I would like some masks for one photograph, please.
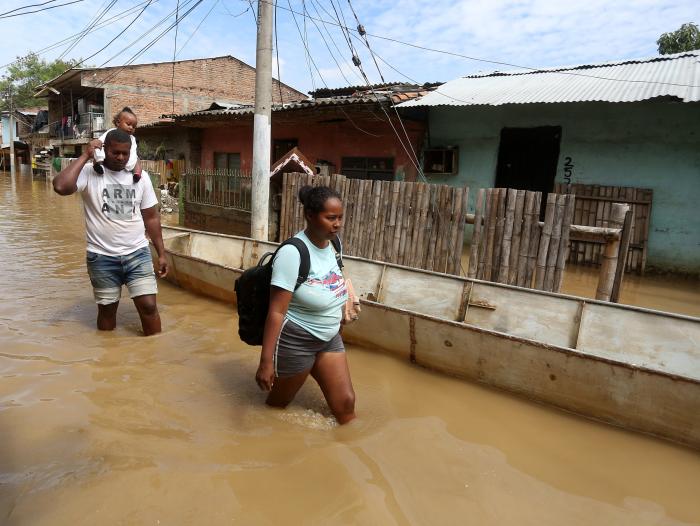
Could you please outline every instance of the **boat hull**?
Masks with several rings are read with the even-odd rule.
[[[346,256],[346,269],[363,301],[362,319],[344,328],[343,337],[347,342],[397,355],[403,359],[440,372],[499,388],[596,420],[665,438],[700,449],[700,382],[697,377],[700,358],[696,342],[700,342],[700,319],[593,301],[416,270]],[[164,229],[167,256],[171,271],[168,279],[182,288],[235,304],[234,279],[276,245],[243,238],[170,228]]]

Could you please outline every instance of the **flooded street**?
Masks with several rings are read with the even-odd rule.
[[[357,399],[358,420],[342,428],[335,426],[318,387],[309,381],[289,410],[267,409],[254,380],[259,351],[239,342],[232,308],[159,282],[163,334],[141,338],[139,318],[130,300],[122,298],[116,332],[99,334],[95,327],[96,310],[85,266],[85,234],[79,198],[56,196],[44,180],[0,174],[0,289],[0,525],[148,524],[265,525],[292,524],[432,525],[663,525],[700,524],[700,454],[696,451],[579,418],[490,389],[433,373],[388,356],[350,347],[348,353]],[[669,303],[653,306],[698,315],[697,292],[683,285],[666,295],[662,285],[654,292],[635,292],[644,301],[657,294]],[[576,293],[576,281],[567,279],[564,292]],[[581,270],[579,285],[596,278]]]

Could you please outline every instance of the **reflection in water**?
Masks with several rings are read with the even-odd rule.
[[[78,198],[60,198],[42,181],[18,177],[13,188],[9,176],[0,176],[0,291],[0,487],[0,523],[13,525],[138,524],[481,524],[654,525],[700,523],[696,492],[700,481],[700,459],[695,451],[593,423],[478,386],[431,373],[387,356],[353,348],[348,351],[358,398],[358,420],[342,428],[334,425],[319,389],[310,382],[287,411],[267,409],[253,379],[259,355],[236,338],[234,312],[226,305],[198,297],[161,282],[160,302],[164,333],[142,339],[138,317],[130,301],[122,303],[115,333],[98,333],[94,328],[95,311],[84,264],[84,232]]]

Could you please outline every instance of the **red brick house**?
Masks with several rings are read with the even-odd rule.
[[[158,121],[163,114],[192,112],[208,107],[213,100],[231,104],[250,104],[254,102],[255,84],[255,68],[231,56],[102,68],[74,68],[39,87],[37,96],[48,98],[51,145],[60,148],[62,154],[79,153],[80,147],[97,134],[111,127],[112,115],[125,106],[131,107],[138,116],[140,125],[147,125]],[[304,99],[306,95],[274,79],[273,96],[276,103]]]

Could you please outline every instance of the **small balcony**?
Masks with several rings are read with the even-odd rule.
[[[105,121],[104,113],[92,112],[80,113],[78,118],[74,124],[70,116],[64,116],[61,120],[50,125],[49,137],[63,141],[72,140],[70,141],[88,142],[90,139],[98,137],[107,129]]]

